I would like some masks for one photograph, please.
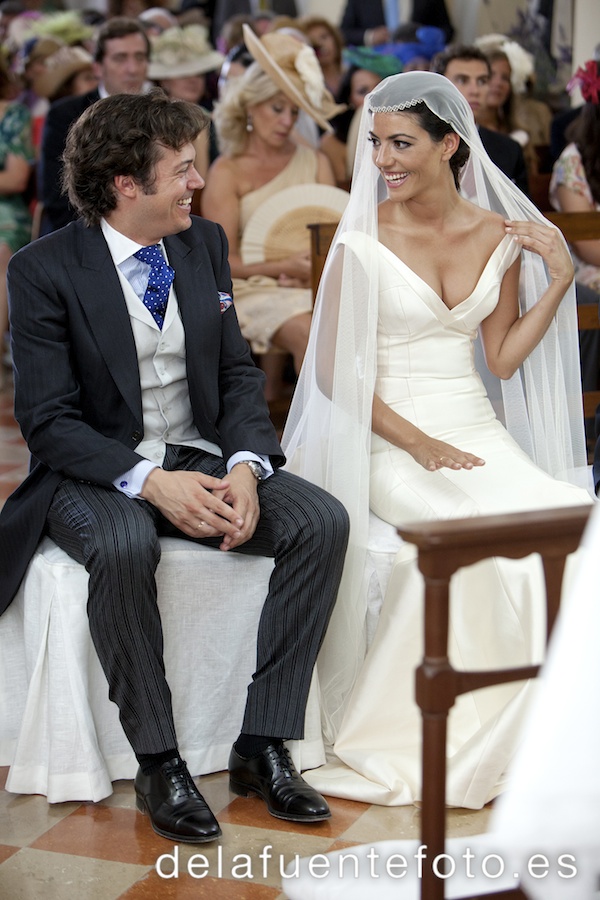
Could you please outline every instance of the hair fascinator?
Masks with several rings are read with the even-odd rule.
[[[487,55],[492,54],[496,51],[504,53],[508,60],[511,71],[511,84],[513,91],[518,94],[525,93],[528,81],[534,77],[535,68],[533,55],[518,43],[501,34],[488,34],[475,39],[474,44]]]
[[[567,85],[567,91],[571,92],[578,86],[584,101],[598,105],[600,94],[600,78],[598,70],[598,63],[594,60],[588,60],[583,67],[578,68]]]

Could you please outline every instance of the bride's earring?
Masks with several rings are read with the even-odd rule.
[[[250,133],[251,132],[253,131],[253,125],[251,117],[249,113],[247,117],[246,131]]]

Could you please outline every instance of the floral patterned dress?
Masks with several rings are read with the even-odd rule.
[[[34,155],[31,137],[31,116],[29,110],[21,103],[10,103],[0,122],[0,169],[4,168],[7,156],[11,153],[22,157],[31,163]],[[0,195],[0,243],[7,244],[13,253],[29,242],[31,235],[31,216],[22,194]]]
[[[554,166],[549,189],[549,196],[552,206],[558,211],[562,211],[557,195],[558,186],[563,186],[586,199],[595,210],[600,211],[600,204],[595,202],[586,178],[585,172],[580,154],[575,144],[571,143],[564,150]],[[575,273],[576,281],[588,286],[600,294],[600,267],[586,263],[579,258],[571,247]]]

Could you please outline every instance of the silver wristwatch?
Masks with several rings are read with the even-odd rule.
[[[263,468],[257,461],[251,460],[244,460],[239,463],[248,466],[252,472],[258,482],[264,480],[264,472]]]

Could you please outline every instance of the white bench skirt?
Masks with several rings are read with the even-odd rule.
[[[15,600],[0,618],[0,766],[10,766],[6,787],[10,792],[43,794],[51,803],[72,800],[99,800],[111,794],[113,780],[134,778],[138,764],[119,723],[117,707],[108,699],[108,686],[91,640],[86,612],[88,572],[45,537],[33,558]],[[194,776],[226,769],[232,743],[239,735],[249,682],[255,669],[257,628],[273,565],[272,559],[218,551],[183,539],[161,538],[162,555],[157,572],[159,606],[163,623],[165,668],[172,695],[180,752]],[[396,553],[402,542],[393,527],[371,515],[370,531],[368,641],[372,638]],[[312,769],[326,762],[321,732],[317,677],[314,677],[307,705],[304,740],[288,743],[297,768]]]
[[[119,723],[117,707],[108,699],[108,686],[91,640],[86,611],[88,572],[46,537],[36,552],[14,602],[0,619],[0,765],[10,765],[6,789],[16,793],[40,793],[53,802],[72,800],[99,800],[112,793],[112,780],[133,778],[138,765]],[[258,623],[273,565],[272,559],[221,552],[177,538],[163,538],[157,581],[165,644],[164,659],[174,705],[174,715],[181,753],[193,776],[226,769],[232,743],[240,732],[248,684],[254,671]],[[315,682],[308,703],[305,741],[290,744],[297,766],[310,769],[325,762]]]

